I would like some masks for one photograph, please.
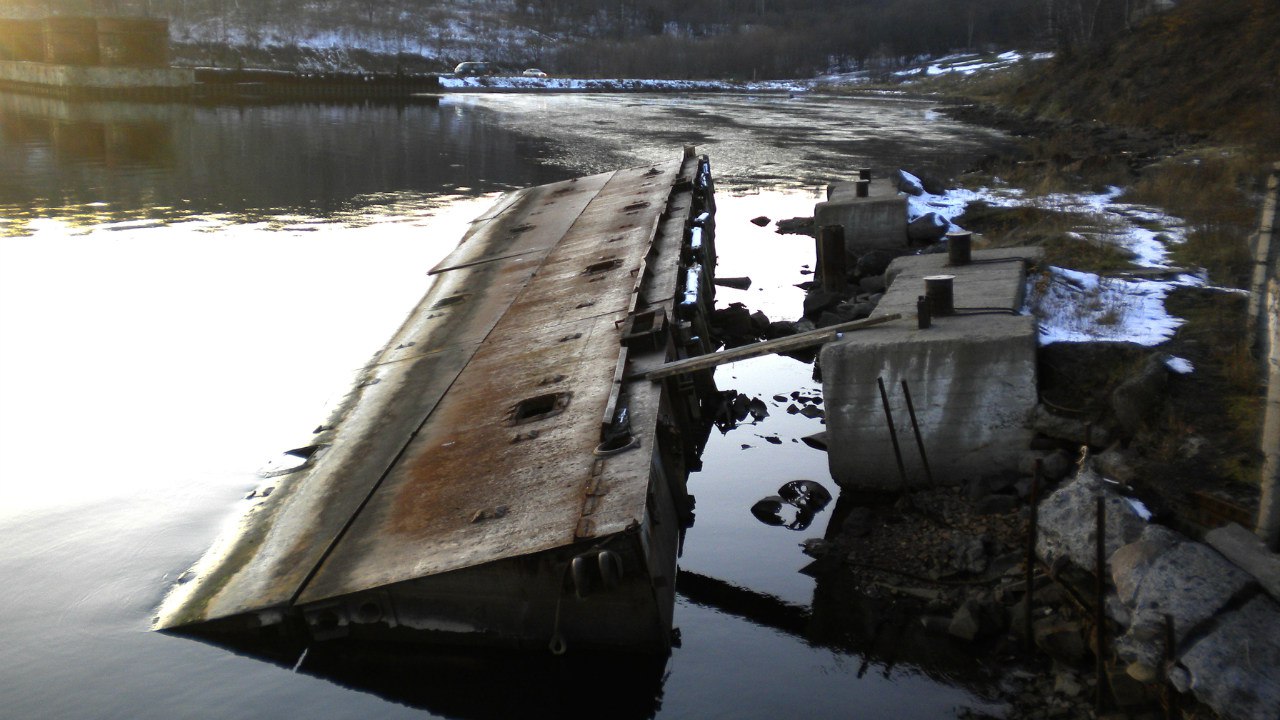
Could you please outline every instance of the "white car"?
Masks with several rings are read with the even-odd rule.
[[[526,77],[545,78],[547,77],[547,73],[539,69],[535,68],[530,68],[523,71],[522,75]]]

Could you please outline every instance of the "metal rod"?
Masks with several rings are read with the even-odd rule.
[[[908,483],[899,443],[896,435],[896,431],[884,383],[882,378],[878,376],[877,381],[887,422],[889,432],[901,480],[905,489]]]
[[[1106,646],[1105,641],[1105,591],[1106,585],[1105,576],[1106,570],[1105,547],[1105,496],[1099,496],[1096,500],[1096,523],[1095,568],[1096,577],[1094,610],[1096,659],[1095,660],[1096,684],[1095,711],[1099,716],[1106,710],[1106,687],[1107,681],[1105,667]]]
[[[934,481],[928,461],[924,444],[922,438],[907,381],[903,378],[901,385],[908,409],[912,427],[927,479],[929,484],[933,485]]]
[[[720,365],[770,354],[787,352],[801,348],[824,344],[835,339],[837,335],[879,325],[901,319],[901,313],[892,314],[839,324],[773,340],[767,340],[714,353],[705,354],[670,362],[646,372],[635,373],[624,376],[623,381],[628,382],[642,378],[655,381],[671,376],[691,373],[716,367]]]
[[[1172,666],[1176,656],[1175,644],[1176,637],[1172,615],[1165,613],[1163,617],[1163,626],[1165,642],[1164,661],[1161,670],[1162,687],[1166,720],[1173,720],[1177,715],[1177,695],[1169,681],[1168,671]]]
[[[1034,574],[1036,562],[1036,550],[1038,530],[1038,497],[1039,487],[1042,471],[1042,460],[1036,458],[1033,478],[1029,496],[1030,506],[1025,574],[1026,589],[1025,596],[1025,610],[1024,629],[1026,646],[1029,651],[1034,650],[1033,621],[1034,595]]]

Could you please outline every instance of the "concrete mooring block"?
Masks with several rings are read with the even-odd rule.
[[[815,205],[814,216],[816,227],[835,225],[843,227],[846,251],[856,254],[879,248],[899,248],[907,246],[907,199],[886,179],[871,180],[865,197],[858,195],[857,182],[838,183],[830,186],[827,201]]]
[[[895,490],[903,487],[893,446],[895,434],[909,486],[928,482],[911,421],[912,406],[934,482],[953,485],[967,478],[1014,472],[1032,437],[1029,420],[1037,402],[1037,326],[1034,316],[1018,314],[1023,304],[1026,266],[1015,257],[1036,257],[1034,249],[1019,249],[974,252],[974,264],[948,268],[946,256],[933,255],[898,258],[886,274],[893,282],[872,317],[901,312],[903,319],[852,334],[823,348],[821,356],[831,474],[842,487],[869,490]],[[915,311],[917,298],[924,294],[924,278],[943,272],[954,275],[953,296],[955,314],[933,318],[929,328],[918,328]],[[886,414],[878,380],[884,383],[889,406]]]

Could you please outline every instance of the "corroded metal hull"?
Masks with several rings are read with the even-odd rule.
[[[156,627],[282,659],[315,642],[361,639],[459,646],[546,648],[558,653],[577,647],[663,652],[670,647],[676,558],[682,530],[691,519],[691,502],[684,485],[710,430],[701,403],[715,392],[709,372],[655,382],[628,379],[669,361],[709,352],[705,321],[712,302],[714,203],[708,162],[688,150],[679,161],[612,172],[510,193],[478,219],[456,250],[435,269],[432,288],[363,374],[344,404],[296,454],[307,458],[248,514],[238,533],[216,546],[166,598]]]

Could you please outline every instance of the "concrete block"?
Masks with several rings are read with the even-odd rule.
[[[895,430],[907,470],[908,485],[927,483],[900,381],[907,381],[934,481],[955,484],[966,478],[1017,471],[1018,461],[1033,436],[1028,420],[1036,404],[1036,322],[1032,316],[1008,314],[957,315],[935,318],[930,329],[918,329],[915,317],[916,296],[923,292],[923,276],[936,272],[947,259],[939,256],[912,256],[893,260],[894,280],[872,317],[898,312],[904,319],[856,333],[824,347],[821,356],[830,443],[829,462],[833,478],[843,487],[873,490],[892,490],[902,488],[877,380],[884,380]],[[955,306],[1020,308],[1025,275],[1021,262],[999,262],[956,268]]]
[[[872,180],[868,197],[857,197],[852,183],[839,183],[830,187],[828,201],[817,203],[814,212],[815,226],[838,225],[844,228],[845,247],[850,253],[859,254],[876,248],[904,248],[907,244],[907,200],[886,180]]]

